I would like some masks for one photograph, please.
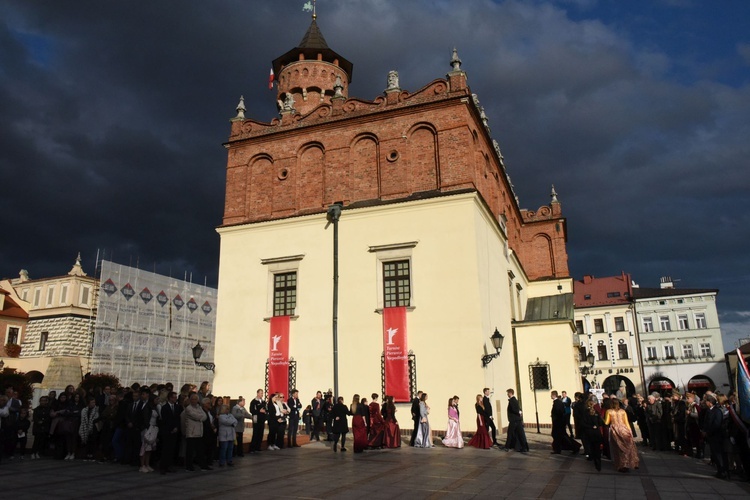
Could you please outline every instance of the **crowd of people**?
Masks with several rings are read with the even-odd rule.
[[[400,448],[401,434],[393,396],[386,396],[381,406],[378,394],[372,393],[370,402],[356,393],[348,406],[342,398],[318,391],[308,405],[303,405],[296,389],[287,397],[282,393],[267,394],[260,388],[248,406],[242,395],[231,406],[228,398],[214,397],[206,380],[199,387],[187,383],[177,393],[171,384],[134,385],[124,388],[96,387],[90,391],[70,386],[58,395],[54,390],[40,397],[38,406],[29,412],[13,387],[6,387],[0,398],[0,458],[38,459],[45,456],[66,460],[109,461],[138,467],[140,472],[174,472],[177,464],[190,471],[200,468],[208,471],[217,461],[219,467],[233,467],[235,457],[244,455],[243,438],[247,420],[253,427],[249,453],[299,447],[297,440],[303,424],[310,441],[330,441],[333,452],[347,452],[347,434],[351,431],[355,454],[367,449]],[[719,478],[750,472],[750,451],[747,428],[737,416],[734,396],[672,392],[668,397],[655,392],[644,398],[638,395],[628,398],[577,392],[571,401],[566,392],[552,391],[552,454],[567,450],[577,455],[581,449],[598,471],[602,469],[602,458],[611,460],[616,470],[624,472],[640,467],[636,441],[656,452],[670,451],[699,459],[709,456]],[[529,451],[520,406],[513,389],[507,389],[507,434],[504,446],[498,442],[490,389],[486,387],[475,399],[476,430],[468,443],[464,441],[460,420],[459,396],[449,397],[446,410],[447,422],[441,444],[450,448],[472,447],[525,453]],[[420,448],[434,448],[427,394],[419,390],[409,406],[413,425],[409,445]],[[33,436],[31,448],[27,448],[29,433]]]
[[[601,470],[603,457],[612,461],[617,471],[626,472],[638,468],[640,462],[635,440],[640,435],[640,445],[651,448],[652,452],[671,452],[698,459],[710,456],[710,464],[716,468],[716,477],[728,479],[733,473],[750,479],[750,450],[748,429],[737,416],[735,396],[706,392],[702,397],[690,392],[683,394],[675,390],[664,396],[655,391],[646,397],[635,395],[629,398],[603,394],[599,397],[590,393],[576,393],[572,401],[563,390],[561,395],[552,390],[552,420],[553,454],[568,450],[575,456],[582,448],[587,459],[593,462],[597,470]]]

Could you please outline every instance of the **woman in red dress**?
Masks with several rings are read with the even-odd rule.
[[[382,448],[384,445],[385,422],[381,412],[380,406],[377,401],[379,396],[374,392],[372,395],[372,401],[369,406],[370,420],[369,446],[373,448]]]
[[[386,396],[386,402],[384,408],[385,432],[385,438],[384,445],[388,448],[397,448],[401,446],[401,442],[400,429],[395,417],[396,408],[395,407],[392,396]]]
[[[368,439],[365,418],[366,413],[368,410],[365,406],[360,403],[360,395],[354,394],[352,403],[350,407],[350,411],[353,416],[352,421],[352,429],[354,440],[354,453],[361,453],[368,445]]]
[[[492,441],[487,430],[486,425],[484,421],[485,415],[482,395],[476,395],[476,401],[475,408],[477,415],[477,430],[476,432],[468,444],[468,446],[471,446],[482,449],[490,449],[492,446]]]

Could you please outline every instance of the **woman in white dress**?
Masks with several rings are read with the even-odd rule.
[[[415,440],[415,447],[429,448],[433,447],[430,427],[428,418],[429,412],[429,407],[426,403],[427,397],[427,393],[423,393],[421,397],[419,405],[420,409],[420,423],[417,436]]]
[[[450,398],[448,402],[448,423],[445,437],[443,439],[443,445],[447,447],[459,448],[459,449],[464,447],[464,443],[460,428],[459,415],[456,406],[456,402],[454,398]]]

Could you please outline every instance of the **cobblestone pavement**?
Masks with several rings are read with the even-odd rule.
[[[437,446],[431,449],[417,449],[406,446],[400,449],[370,451],[355,455],[351,451],[335,453],[324,443],[312,443],[299,448],[264,452],[236,459],[234,468],[214,466],[214,470],[189,472],[183,470],[167,475],[139,473],[135,467],[91,462],[44,459],[3,461],[0,467],[3,497],[28,500],[40,498],[191,498],[249,494],[261,498],[301,498],[352,499],[366,495],[370,498],[511,498],[620,499],[693,499],[750,498],[750,483],[713,478],[714,470],[703,461],[647,450],[641,451],[641,468],[626,474],[615,472],[612,462],[604,461],[600,474],[583,456],[549,455],[551,439],[548,434],[532,433],[528,434],[532,452],[526,454],[469,448],[458,450]]]

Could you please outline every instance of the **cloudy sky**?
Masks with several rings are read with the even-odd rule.
[[[450,49],[457,47],[472,88],[484,106],[523,208],[535,209],[549,201],[550,185],[554,183],[568,221],[570,267],[574,278],[630,273],[641,286],[658,286],[659,276],[672,276],[680,288],[720,288],[719,307],[728,350],[739,337],[750,337],[750,305],[746,299],[750,278],[750,209],[750,58],[750,5],[746,1],[632,0],[491,1],[487,0],[318,0],[318,23],[329,45],[355,65],[350,95],[371,100],[383,92],[388,70],[399,70],[401,87],[412,92],[449,71]],[[0,276],[13,277],[24,267],[33,278],[65,274],[80,251],[90,274],[98,251],[115,261],[174,276],[192,273],[194,281],[216,286],[219,250],[218,226],[222,218],[226,157],[223,146],[240,94],[245,96],[248,117],[268,121],[276,116],[275,93],[266,87],[271,60],[297,45],[311,22],[301,0],[53,1],[1,0],[0,5],[0,205],[4,230],[0,243]]]

